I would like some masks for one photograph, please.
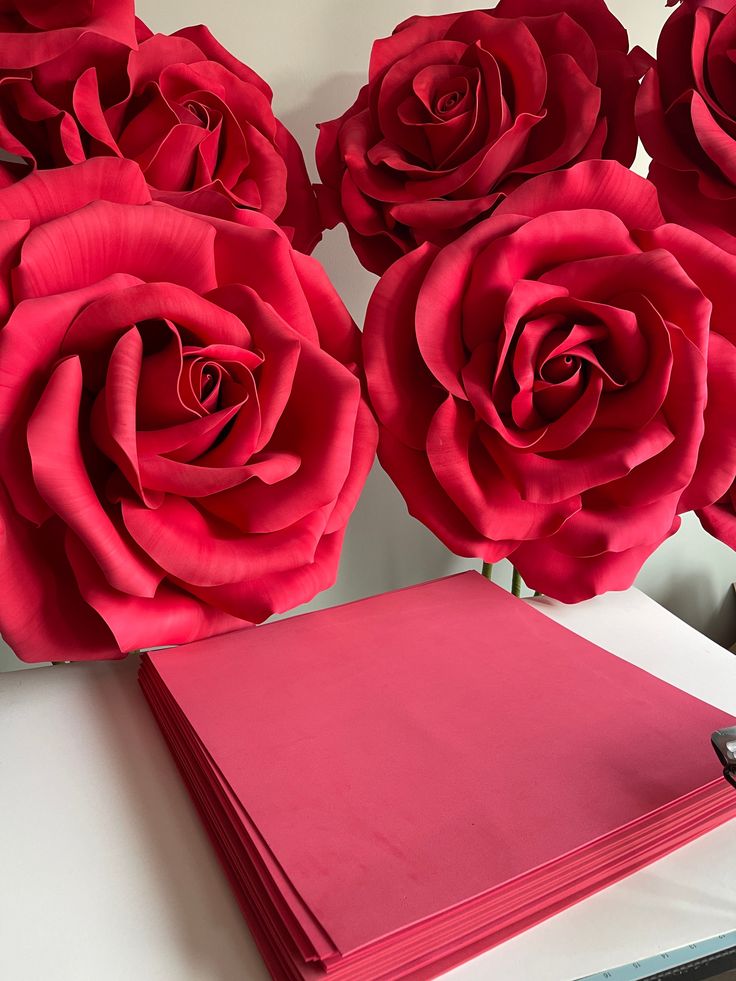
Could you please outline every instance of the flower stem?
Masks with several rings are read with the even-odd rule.
[[[491,563],[484,561],[482,565],[482,575],[490,581],[492,578],[493,563]]]
[[[521,576],[516,567],[512,567],[513,570],[511,587],[511,591],[514,596],[520,597],[521,593],[522,581]]]

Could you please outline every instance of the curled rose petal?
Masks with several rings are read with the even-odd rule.
[[[736,550],[736,481],[734,481],[729,490],[721,499],[697,512],[699,518],[703,526],[710,534],[719,539],[731,548]]]
[[[608,591],[628,589],[646,559],[659,547],[663,539],[659,537],[656,541],[619,552],[606,551],[600,555],[584,556],[572,556],[554,548],[554,539],[539,541],[533,548],[524,544],[513,553],[513,561],[529,588],[553,597],[560,590],[554,584],[561,581],[565,583],[565,602],[579,602]],[[679,529],[680,519],[676,517],[665,538],[670,537]]]
[[[109,39],[131,48],[137,47],[133,0],[95,0],[94,4],[81,0],[64,0],[64,3],[35,3],[30,0],[15,0],[9,5],[4,5],[0,15],[0,67],[7,69],[29,68],[44,63],[66,51],[85,34],[92,34],[101,39]]]

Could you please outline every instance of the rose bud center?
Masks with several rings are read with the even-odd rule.
[[[210,109],[201,103],[196,101],[188,101],[184,103],[184,108],[188,110],[205,129],[213,129],[213,124],[212,115]]]

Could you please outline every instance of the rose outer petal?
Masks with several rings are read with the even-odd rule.
[[[163,582],[153,597],[147,598],[134,596],[116,591],[100,577],[99,571],[89,554],[70,533],[65,544],[66,555],[81,593],[89,609],[94,610],[114,638],[113,648],[94,656],[101,657],[121,656],[120,651],[132,651],[150,647],[153,637],[157,647],[184,643],[243,627],[243,621],[215,607],[202,602],[173,585]],[[66,649],[71,653],[75,649],[71,647]]]
[[[409,513],[427,527],[455,554],[470,557],[479,557],[488,562],[496,562],[510,554],[516,545],[516,541],[493,541],[486,538],[472,525],[446,493],[437,480],[430,466],[426,453],[408,448],[393,437],[389,429],[380,429],[378,452],[380,462],[395,484],[405,500]]]
[[[3,597],[0,613],[0,629],[5,640],[21,660],[31,663],[56,660],[62,651],[69,660],[93,660],[123,656],[104,622],[81,598],[74,577],[63,572],[65,564],[60,523],[47,522],[40,530],[19,517],[0,482],[0,587]]]
[[[437,252],[436,248],[424,246],[399,260],[384,274],[369,300],[363,335],[363,344],[366,376],[372,403],[380,421],[393,435],[407,446],[417,450],[423,449],[429,424],[442,398],[441,393],[434,391],[433,379],[423,360],[416,340],[415,325],[416,299],[427,272]]]
[[[102,571],[112,586],[137,596],[153,596],[163,576],[150,559],[122,535],[100,503],[87,473],[79,444],[79,414],[82,391],[82,372],[78,359],[69,358],[60,362],[54,371],[28,423],[28,444],[36,487],[47,504],[80,539],[95,557]]]
[[[19,514],[40,525],[50,514],[49,508],[40,497],[33,481],[26,437],[27,421],[43,390],[41,379],[47,378],[62,351],[61,347],[67,326],[81,308],[107,292],[125,288],[136,281],[130,276],[116,275],[85,289],[62,295],[24,301],[18,304],[5,327],[0,332],[0,477],[8,491]]]
[[[171,209],[146,208],[100,201],[32,229],[23,246],[23,260],[14,272],[14,289],[17,299],[63,293],[84,287],[114,273],[123,272],[148,280],[180,284],[198,292],[205,292],[217,285],[213,256],[215,229],[207,222]]]
[[[318,510],[308,513],[294,525],[270,533],[267,544],[262,535],[247,535],[209,514],[184,498],[167,495],[159,508],[152,510],[136,502],[124,499],[121,503],[123,520],[126,528],[145,554],[149,555],[171,576],[188,584],[202,586],[218,586],[246,579],[256,579],[276,571],[296,567],[312,561],[316,547],[325,527],[325,517]]]
[[[0,19],[0,49],[3,53],[0,66],[4,68],[21,68],[39,65],[61,54],[77,41],[84,32],[93,32],[101,37],[107,37],[130,47],[136,46],[133,0],[96,0],[90,13],[90,4],[70,3],[65,0],[64,4],[44,4],[42,8],[18,3],[22,16],[37,29],[28,31],[19,30],[14,19],[9,26]]]
[[[577,603],[608,591],[628,589],[633,583],[644,562],[662,543],[663,538],[620,552],[604,552],[596,556],[580,556],[566,554],[556,549],[553,537],[523,544],[513,554],[511,560],[519,571],[528,587],[566,603]],[[679,530],[680,519],[676,517],[665,539]]]
[[[249,579],[234,583],[211,587],[189,585],[185,587],[192,595],[200,598],[207,604],[206,609],[214,608],[242,618],[238,626],[242,626],[242,619],[256,623],[260,623],[273,613],[285,612],[294,606],[294,597],[311,597],[317,593],[334,585],[340,552],[345,533],[345,526],[334,532],[323,536],[318,544],[312,561],[305,565],[272,573],[259,579]]]
[[[517,188],[511,196],[498,207],[496,214],[521,214],[532,217],[549,213],[551,201],[556,211],[596,210],[617,216],[627,228],[654,228],[663,223],[663,217],[658,203],[656,191],[649,182],[615,161],[592,160],[583,162],[573,168],[539,176]]]
[[[702,509],[697,512],[702,525],[712,536],[720,540],[736,551],[736,511],[731,500],[727,499]]]

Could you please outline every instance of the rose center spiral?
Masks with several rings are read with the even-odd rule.
[[[574,355],[566,354],[561,356],[553,357],[542,365],[539,373],[541,378],[545,381],[552,383],[560,383],[568,380],[576,374],[580,368],[580,358]]]
[[[438,114],[443,114],[452,110],[458,103],[461,97],[460,93],[456,91],[440,96],[437,103],[436,110]]]
[[[210,128],[211,118],[209,109],[197,101],[189,101],[185,103],[185,108],[194,115],[204,128]]]

